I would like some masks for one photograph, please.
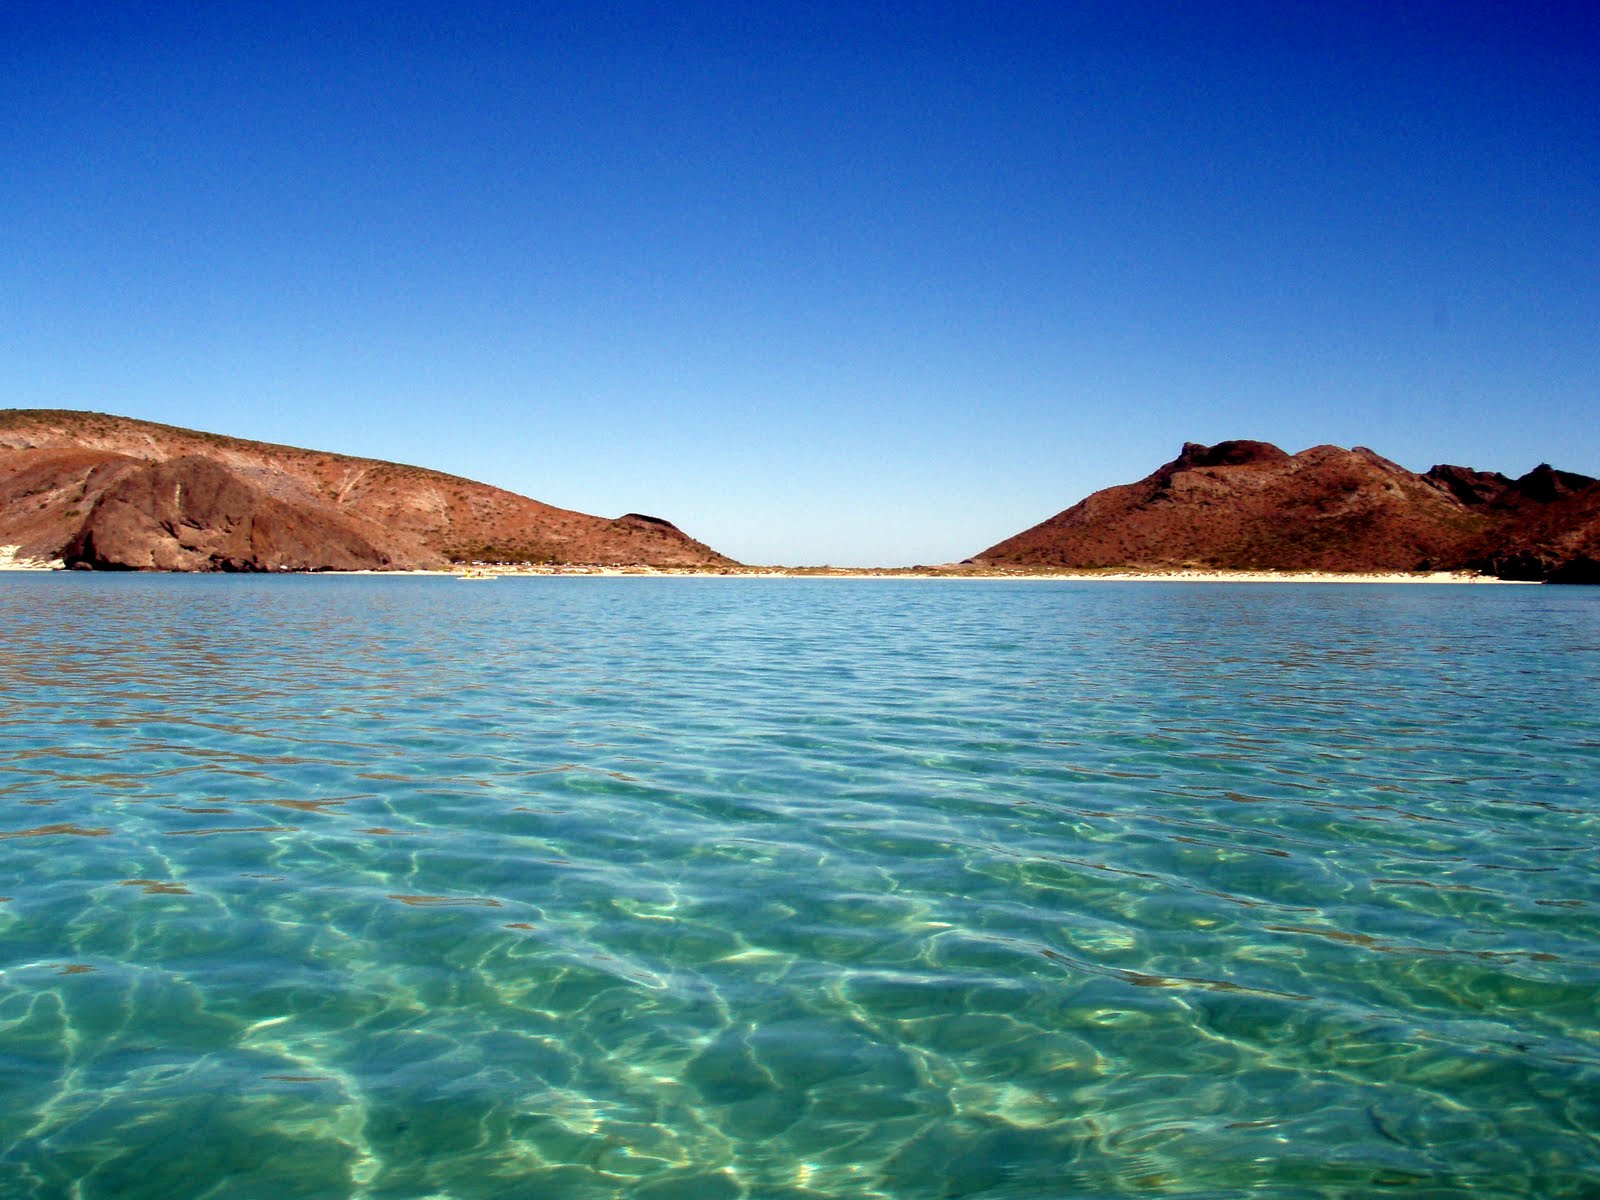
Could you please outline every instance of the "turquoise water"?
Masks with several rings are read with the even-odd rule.
[[[525,579],[464,588],[451,579],[0,576],[0,1197],[562,1198],[1576,1196],[1600,1194],[1600,594],[1596,589],[1253,586],[960,581]]]

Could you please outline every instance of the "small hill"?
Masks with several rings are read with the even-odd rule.
[[[0,414],[0,545],[17,546],[20,558],[55,559],[95,568],[206,571],[436,569],[467,561],[517,561],[689,567],[734,565],[662,518],[633,514],[611,519],[561,509],[494,487],[424,468],[234,438],[116,416],[65,410],[2,410]]]
[[[996,566],[1318,570],[1347,572],[1476,569],[1504,577],[1582,582],[1600,581],[1600,482],[1543,465],[1519,480],[1448,464],[1417,475],[1365,448],[1314,447],[1292,455],[1268,443],[1239,440],[1209,446],[1188,442],[1178,457],[1136,483],[1111,487],[973,557],[978,564]]]

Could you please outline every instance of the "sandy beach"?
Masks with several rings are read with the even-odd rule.
[[[1198,569],[1114,570],[1023,570],[959,565],[901,568],[784,567],[687,568],[585,565],[478,565],[429,571],[380,571],[326,572],[332,574],[363,576],[426,576],[457,577],[468,571],[499,577],[707,578],[777,578],[938,579],[1107,582],[1255,583],[1274,584],[1423,584],[1440,585],[1519,584],[1525,581],[1508,581],[1467,571],[1342,573],[1315,571],[1237,571]],[[0,546],[0,571],[48,571],[65,569],[62,560],[40,560],[19,556],[20,546]]]
[[[63,560],[40,560],[18,556],[21,546],[15,545],[0,546],[0,571],[38,571],[59,570],[64,568]]]
[[[963,566],[896,568],[795,567],[746,567],[710,569],[565,565],[518,566],[474,565],[471,571],[502,577],[701,578],[872,579],[926,579],[1107,582],[1255,583],[1268,584],[1370,584],[1493,585],[1522,583],[1469,572],[1384,572],[1350,573],[1311,571],[1235,571],[1202,569],[1136,570],[1049,570],[1031,571]],[[444,571],[356,572],[374,575],[461,575],[461,570]]]

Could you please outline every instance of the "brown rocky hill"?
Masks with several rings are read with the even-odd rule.
[[[1365,448],[1315,447],[1292,455],[1266,442],[1230,441],[1211,446],[1187,443],[1178,457],[1139,482],[1105,489],[1041,523],[980,553],[971,561],[990,566],[1178,568],[1381,571],[1476,569],[1510,578],[1600,583],[1600,482],[1543,466],[1518,480],[1456,466],[1436,466],[1424,475],[1411,472]]]
[[[444,568],[455,562],[486,560],[701,567],[733,563],[662,519],[634,513],[611,519],[565,510],[487,485],[423,468],[239,439],[102,414],[59,410],[2,410],[0,414],[0,546],[16,546],[18,557],[110,569],[202,570],[320,570]]]

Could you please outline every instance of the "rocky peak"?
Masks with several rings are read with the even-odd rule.
[[[1496,502],[1502,498],[1513,481],[1499,472],[1485,472],[1458,465],[1438,464],[1430,468],[1423,477],[1442,488],[1462,503],[1471,506]]]
[[[1580,474],[1556,470],[1548,464],[1541,464],[1511,484],[1519,495],[1536,503],[1549,504],[1582,492],[1596,483],[1595,479]]]
[[[1185,442],[1178,458],[1168,465],[1173,472],[1200,468],[1263,465],[1273,465],[1288,461],[1290,456],[1277,446],[1261,441],[1239,439],[1225,441],[1209,446],[1199,443]]]

